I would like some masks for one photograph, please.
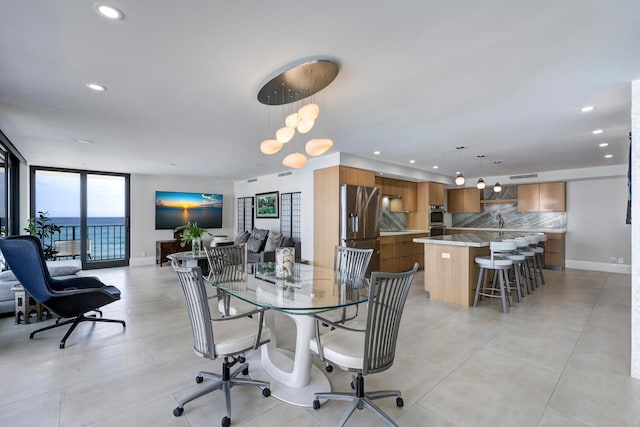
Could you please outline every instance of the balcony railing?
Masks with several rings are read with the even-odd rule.
[[[116,260],[123,259],[125,255],[126,232],[124,224],[111,224],[107,225],[87,225],[88,261],[97,261]],[[80,257],[80,247],[81,229],[79,225],[76,226],[62,226],[60,232],[46,239],[44,243],[58,249],[60,254],[56,259],[68,259]]]

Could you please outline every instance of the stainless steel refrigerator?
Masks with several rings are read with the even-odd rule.
[[[340,187],[340,245],[353,248],[367,249],[371,247],[374,251],[367,272],[367,278],[372,271],[379,271],[379,256],[380,216],[379,189],[375,187],[369,187],[350,185],[345,184]]]

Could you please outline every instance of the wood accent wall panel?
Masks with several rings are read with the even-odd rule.
[[[333,268],[334,247],[339,243],[339,195],[340,175],[339,166],[329,167],[330,168],[318,169],[314,171],[314,189],[313,193],[314,201],[314,246],[313,265],[328,268]]]

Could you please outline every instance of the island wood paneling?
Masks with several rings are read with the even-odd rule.
[[[476,256],[487,255],[491,254],[488,247],[482,248],[452,245],[425,244],[425,258],[424,287],[430,294],[431,299],[464,306],[472,306],[478,273],[474,260]],[[448,254],[445,258],[442,254]]]

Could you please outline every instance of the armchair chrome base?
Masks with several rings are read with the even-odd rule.
[[[126,328],[126,324],[124,320],[109,319],[105,319],[100,317],[96,317],[86,316],[83,314],[72,318],[71,318],[62,322],[58,319],[55,324],[42,328],[36,330],[30,333],[29,338],[32,339],[36,333],[70,324],[72,324],[62,339],[59,344],[60,350],[65,348],[66,341],[70,335],[75,329],[79,323],[87,321],[92,322],[121,323]],[[99,310],[93,310],[99,312],[102,316],[102,312]]]
[[[355,392],[351,393],[345,392],[323,393],[316,393],[313,408],[320,409],[320,399],[347,401],[351,401],[351,404],[340,420],[336,425],[343,426],[356,409],[361,410],[365,408],[369,409],[372,413],[391,426],[398,426],[395,422],[377,406],[373,402],[373,400],[388,397],[396,397],[396,405],[400,407],[404,406],[404,402],[401,396],[401,392],[396,390],[392,390],[364,392],[364,378],[360,372],[358,376],[353,378],[352,384],[352,388],[355,388]]]
[[[225,397],[227,416],[222,419],[222,427],[229,427],[231,420],[231,399],[230,392],[232,387],[237,386],[256,386],[261,388],[263,397],[269,397],[271,394],[269,382],[246,379],[240,379],[236,378],[239,374],[248,375],[249,371],[249,364],[243,361],[245,357],[233,358],[233,361],[229,361],[229,357],[225,357],[223,364],[223,370],[222,375],[205,371],[200,371],[196,377],[196,383],[202,383],[205,378],[212,381],[204,386],[200,389],[179,401],[178,406],[172,411],[175,417],[181,416],[184,410],[184,405],[215,390],[220,390],[224,391]],[[240,360],[240,364],[235,370],[231,371],[231,368]]]

